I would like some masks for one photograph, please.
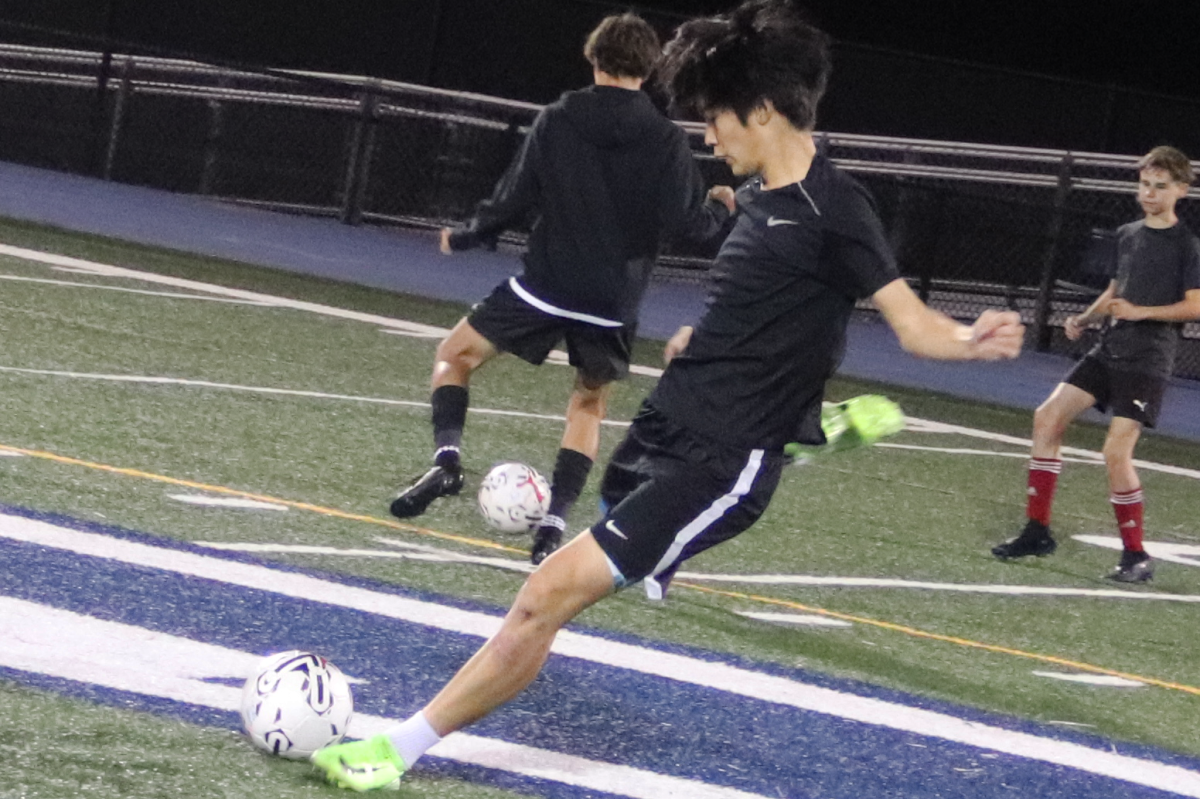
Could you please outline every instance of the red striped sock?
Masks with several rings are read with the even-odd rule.
[[[1110,497],[1125,550],[1129,552],[1144,552],[1143,539],[1144,495],[1140,487],[1131,491],[1125,492],[1113,492]]]
[[[1058,476],[1062,468],[1062,459],[1031,458],[1029,465],[1027,495],[1027,518],[1034,520],[1046,526],[1049,525],[1052,504]]]

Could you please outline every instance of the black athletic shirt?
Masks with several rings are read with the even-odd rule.
[[[472,221],[454,231],[449,242],[454,250],[493,244],[501,231],[524,222],[527,216],[536,213],[519,282],[527,292],[557,308],[633,325],[662,238],[681,235],[702,239],[716,234],[729,216],[724,204],[706,200],[706,192],[684,132],[657,110],[644,92],[605,86],[568,92],[540,112],[518,153],[490,199],[481,202]]]
[[[826,382],[843,357],[847,324],[856,299],[868,297],[899,276],[872,198],[862,186],[819,154],[802,182],[766,192],[756,179],[739,190],[737,223],[719,251],[707,307],[685,351],[673,359],[650,398],[650,403],[677,423],[721,442],[744,448],[781,449],[787,442],[824,443],[818,420]]]
[[[1200,288],[1200,242],[1182,222],[1165,229],[1147,227],[1143,220],[1121,226],[1117,232],[1117,259],[1115,267],[1116,296],[1139,306],[1165,306],[1185,300],[1185,291]],[[1107,362],[1113,369],[1167,377],[1173,370],[1181,323],[1146,320],[1136,321],[1113,320],[1105,329],[1092,354]]]

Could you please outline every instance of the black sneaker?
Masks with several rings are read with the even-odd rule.
[[[1154,563],[1148,554],[1144,552],[1137,552],[1123,551],[1120,563],[1105,577],[1111,580],[1126,583],[1133,583],[1148,582],[1153,578],[1154,570]]]
[[[563,535],[563,530],[553,525],[543,525],[536,529],[530,557],[533,564],[538,565],[560,547]]]
[[[406,519],[421,515],[434,500],[442,496],[457,495],[463,486],[464,478],[461,468],[434,466],[419,479],[397,496],[390,505],[390,513],[397,518]]]
[[[992,554],[996,557],[1003,560],[1023,557],[1031,555],[1042,557],[1052,554],[1057,549],[1057,544],[1051,536],[1049,527],[1034,520],[1029,520],[1019,536],[992,548]]]

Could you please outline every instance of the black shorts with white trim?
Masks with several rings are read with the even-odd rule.
[[[628,373],[635,330],[619,322],[561,309],[534,298],[513,277],[495,288],[488,297],[473,307],[467,319],[470,326],[501,351],[511,353],[533,365],[540,365],[555,346],[565,340],[570,365],[578,369],[591,384],[597,385],[625,378]]]
[[[625,438],[611,457],[601,487],[602,500],[608,509],[606,517],[591,528],[591,532],[617,572],[619,586],[644,580],[648,597],[661,599],[673,574],[684,561],[749,529],[765,510],[777,486],[786,460],[781,452],[734,449],[679,426],[647,403],[643,405]]]

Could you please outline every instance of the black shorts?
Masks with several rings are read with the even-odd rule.
[[[499,285],[486,299],[473,307],[468,317],[469,324],[500,351],[511,353],[534,365],[540,365],[552,349],[565,339],[570,365],[576,368],[590,384],[597,385],[625,378],[628,374],[635,331],[631,326],[576,313],[543,303],[540,309],[518,295],[514,289],[515,277]]]
[[[1080,360],[1063,381],[1091,394],[1096,400],[1095,407],[1103,413],[1111,407],[1112,415],[1134,420],[1149,428],[1154,428],[1160,412],[1167,378],[1156,375],[1113,369],[1102,359],[1089,355]]]
[[[661,599],[674,572],[687,559],[746,530],[763,514],[778,484],[785,459],[781,452],[730,448],[676,425],[647,403],[637,415],[627,435],[612,456],[601,484],[602,501],[608,510],[604,519],[591,527],[591,533],[610,561],[618,588],[644,579],[647,593],[652,599]]]

